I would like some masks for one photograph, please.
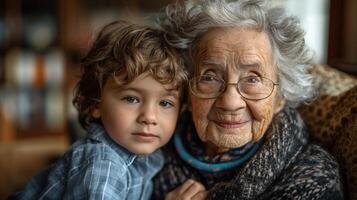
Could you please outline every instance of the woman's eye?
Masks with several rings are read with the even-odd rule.
[[[164,100],[162,101],[160,101],[159,105],[160,103],[160,106],[167,108],[174,107],[174,103],[170,101]]]
[[[256,76],[251,76],[246,78],[246,82],[251,83],[257,83],[261,82],[261,81],[260,77]]]
[[[133,96],[126,96],[124,97],[120,100],[126,101],[126,102],[134,104],[135,103],[139,103],[139,99],[137,97]]]

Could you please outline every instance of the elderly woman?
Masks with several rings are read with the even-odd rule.
[[[198,199],[202,198],[219,199],[339,199],[343,198],[338,164],[333,157],[320,147],[309,142],[307,129],[294,107],[312,97],[314,93],[311,77],[306,73],[311,59],[311,54],[304,41],[304,33],[295,17],[289,16],[280,8],[269,8],[267,2],[260,0],[196,0],[169,5],[159,19],[159,25],[173,36],[168,39],[172,45],[181,50],[191,74],[187,112],[183,113],[173,140],[164,150],[166,154],[164,168],[154,180],[155,188],[153,199]]]

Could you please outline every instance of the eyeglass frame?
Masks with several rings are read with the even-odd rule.
[[[275,86],[278,86],[279,84],[274,82],[274,81],[266,77],[252,76],[248,76],[238,80],[236,83],[225,83],[227,82],[223,79],[219,77],[210,75],[205,75],[206,76],[211,76],[217,78],[217,80],[224,84],[222,85],[224,86],[222,90],[218,90],[222,92],[220,92],[216,95],[212,97],[203,97],[195,92],[192,88],[191,83],[192,85],[192,81],[201,77],[204,76],[204,75],[200,75],[202,76],[196,76],[190,79],[189,82],[189,87],[192,94],[200,98],[205,99],[213,99],[218,97],[222,94],[223,94],[226,89],[229,85],[234,85],[237,91],[242,97],[243,98],[249,100],[253,100],[257,101],[265,99],[269,97],[273,92],[275,88]],[[271,81],[273,84],[273,86],[268,96],[267,96],[263,98],[254,99],[245,97],[241,92],[238,86],[240,81],[246,78],[250,78],[248,77],[257,77]]]

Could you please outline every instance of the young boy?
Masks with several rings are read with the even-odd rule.
[[[176,53],[165,41],[165,33],[148,27],[129,23],[124,21],[118,21],[105,26],[99,34],[91,49],[83,61],[81,78],[77,85],[74,103],[79,112],[79,120],[81,124],[88,132],[86,138],[78,141],[64,155],[62,159],[57,162],[49,169],[39,174],[30,181],[23,191],[17,193],[11,196],[20,199],[149,199],[152,191],[151,179],[161,168],[163,164],[163,158],[161,152],[156,150],[167,143],[174,131],[180,108],[183,85],[187,80],[182,61]]]

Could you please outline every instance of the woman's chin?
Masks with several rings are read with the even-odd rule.
[[[223,152],[228,150],[231,149],[242,147],[252,141],[253,138],[251,133],[247,133],[245,134],[220,134],[218,138],[210,139],[209,137],[208,140],[209,140],[211,144],[215,145],[219,152]]]

